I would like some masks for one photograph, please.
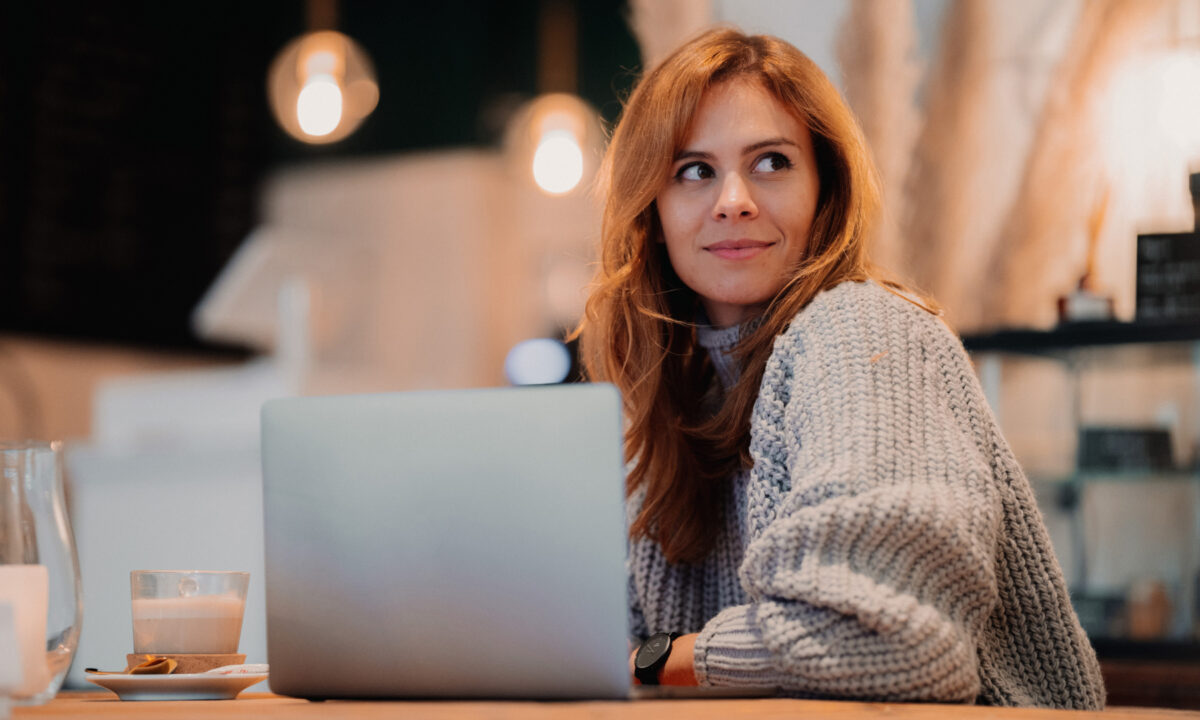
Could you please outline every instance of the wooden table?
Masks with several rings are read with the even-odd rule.
[[[1138,708],[1112,708],[1102,713],[947,705],[897,704],[774,699],[702,700],[662,700],[627,702],[330,702],[316,703],[269,694],[247,693],[232,701],[122,702],[109,692],[64,692],[47,705],[14,709],[13,718],[167,718],[171,720],[218,719],[273,720],[279,718],[345,718],[349,720],[407,717],[458,720],[493,718],[504,720],[576,719],[585,720],[661,720],[680,717],[692,720],[832,718],[836,720],[883,718],[890,720],[937,719],[958,720],[1200,720],[1200,712]]]

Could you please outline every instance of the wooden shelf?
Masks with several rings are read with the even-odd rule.
[[[973,352],[1007,352],[1029,354],[1052,354],[1079,348],[1098,346],[1182,342],[1200,342],[1200,321],[1193,323],[1177,323],[1163,324],[1112,322],[1084,322],[1063,324],[1052,330],[1010,329],[987,334],[962,336],[962,341],[967,350]]]

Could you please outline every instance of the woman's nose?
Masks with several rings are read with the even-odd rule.
[[[757,208],[754,202],[748,185],[739,173],[730,173],[725,176],[720,186],[719,194],[713,209],[713,219],[751,218],[757,215]]]

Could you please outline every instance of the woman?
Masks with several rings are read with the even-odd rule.
[[[833,86],[807,57],[779,39],[717,29],[690,42],[645,76],[631,96],[608,150],[601,266],[580,334],[590,379],[613,382],[623,394],[627,415],[630,600],[632,632],[643,645],[631,660],[641,681],[677,684],[771,686],[808,696],[1100,708],[1104,697],[1096,658],[1075,616],[1029,486],[989,411],[962,345],[927,303],[882,280],[866,259],[865,242],[878,206],[874,170],[856,122]]]

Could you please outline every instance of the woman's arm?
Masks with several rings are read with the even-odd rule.
[[[695,674],[702,684],[775,685],[816,695],[917,700],[972,700],[980,690],[975,640],[998,597],[993,569],[1001,508],[987,455],[991,419],[964,385],[975,381],[956,338],[936,320],[887,302],[880,317],[872,307],[829,307],[825,307],[782,336],[767,371],[754,420],[759,430],[753,447],[755,478],[749,492],[751,542],[739,574],[753,602],[727,609],[707,624],[695,642]]]

